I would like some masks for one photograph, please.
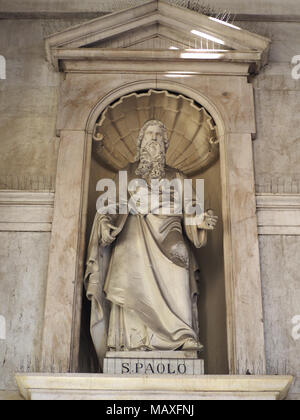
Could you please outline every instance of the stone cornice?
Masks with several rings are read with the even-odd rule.
[[[94,19],[111,14],[111,12],[100,12],[78,11],[39,11],[31,10],[33,11],[0,11],[0,20],[14,20],[23,19],[30,20],[48,19],[54,20],[59,19],[64,20],[79,19],[77,20],[90,19]],[[251,14],[239,13],[235,15],[235,22],[269,22],[292,23],[300,23],[300,15],[267,14]]]
[[[141,51],[122,49],[86,49],[57,49],[52,51],[52,56],[56,63],[61,62],[60,69],[67,73],[97,73],[126,72],[147,74],[149,72],[163,74],[168,74],[175,71],[182,72],[187,77],[188,73],[193,74],[234,75],[241,75],[245,76],[258,67],[262,57],[261,53],[256,51],[219,51],[207,52],[191,50],[184,51],[168,50],[147,50]],[[172,72],[170,72],[170,63],[172,63]],[[149,69],[149,62],[151,62],[151,66]],[[187,72],[188,65],[189,72]]]
[[[45,399],[66,399],[70,400],[87,399],[101,400],[128,399],[150,400],[157,399],[167,399],[228,400],[282,400],[286,398],[293,380],[293,376],[262,376],[224,375],[220,376],[202,375],[151,375],[147,376],[139,375],[131,375],[79,374],[16,374],[16,380],[21,394],[26,400]]]
[[[17,205],[15,206],[22,205],[20,206],[29,205],[49,206],[53,207],[54,203],[54,192],[34,191],[24,191],[4,190],[0,190],[0,206],[7,205]]]
[[[27,231],[31,232],[38,231],[51,231],[54,203],[54,193],[45,192],[23,191],[12,191],[0,190],[0,231]],[[258,230],[260,235],[300,235],[300,194],[256,194],[257,208]]]
[[[263,194],[256,194],[257,200],[257,208],[260,209],[289,210],[296,209],[300,210],[300,194],[270,194],[267,193]]]
[[[16,14],[24,16],[34,16],[38,15],[47,16],[56,16],[69,14],[73,16],[78,16],[90,18],[91,15],[107,14],[113,11],[124,9],[130,5],[138,4],[142,3],[142,0],[120,0],[116,1],[108,0],[85,0],[84,2],[77,0],[72,0],[68,2],[62,2],[58,0],[39,0],[39,2],[19,0],[1,0],[1,13],[6,14]],[[276,16],[283,18],[295,16],[299,11],[298,3],[293,0],[287,0],[283,2],[279,0],[273,0],[271,6],[269,1],[253,0],[249,2],[243,2],[236,0],[210,0],[209,4],[217,13],[227,11],[236,16],[236,19],[242,16],[252,17],[256,19],[257,16],[262,16],[265,18]],[[171,3],[176,1],[170,0]]]
[[[0,191],[0,231],[31,232],[47,232],[51,231],[54,203],[54,193],[44,192],[20,191]]]
[[[300,194],[257,194],[257,208],[258,230],[260,235],[300,235]]]

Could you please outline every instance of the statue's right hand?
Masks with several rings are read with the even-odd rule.
[[[117,227],[107,222],[104,222],[102,226],[102,231],[101,244],[106,247],[107,246],[108,246],[115,240],[116,236],[113,235],[111,231],[113,231],[117,230]]]

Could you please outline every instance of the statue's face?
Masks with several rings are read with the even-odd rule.
[[[147,150],[147,151],[152,158],[153,158],[160,154],[165,152],[164,143],[163,132],[162,128],[158,125],[150,125],[146,130],[144,136],[141,146],[142,149]]]

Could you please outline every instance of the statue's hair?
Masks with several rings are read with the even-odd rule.
[[[137,140],[137,152],[136,156],[135,161],[139,161],[140,157],[140,151],[142,142],[146,131],[148,127],[153,125],[157,125],[162,129],[163,133],[163,138],[165,149],[166,152],[169,146],[168,131],[166,127],[161,121],[157,120],[148,120],[141,129]]]

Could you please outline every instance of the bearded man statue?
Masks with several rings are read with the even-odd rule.
[[[140,211],[138,204],[126,214],[103,214],[98,210],[94,222],[89,245],[85,278],[87,297],[92,301],[91,334],[100,361],[107,351],[174,351],[178,350],[197,351],[203,349],[198,336],[197,284],[198,268],[191,245],[199,248],[205,245],[207,240],[207,231],[215,228],[218,218],[211,213],[205,213],[200,217],[186,214],[183,206],[178,212],[178,206],[169,203],[168,215],[164,210],[164,196],[159,188],[156,211]],[[184,175],[177,170],[166,165],[166,155],[169,145],[167,129],[161,121],[152,120],[145,123],[138,136],[136,161],[125,168],[129,182],[140,177],[144,182],[145,195],[151,195],[154,181],[166,180],[171,181],[175,179],[184,184]],[[129,189],[127,198],[132,201],[134,193]],[[116,178],[117,188],[120,181],[119,174]],[[119,209],[121,203],[117,202],[115,207]],[[192,224],[193,217],[198,219]]]

